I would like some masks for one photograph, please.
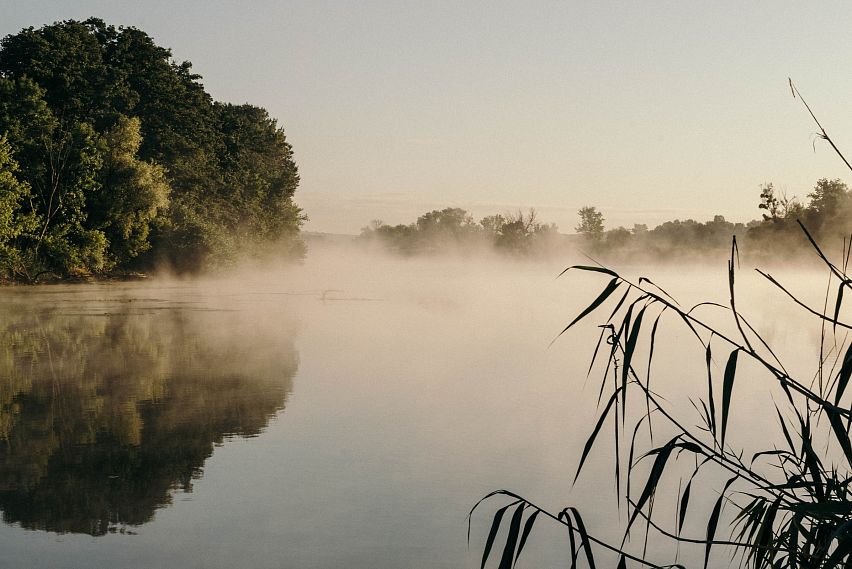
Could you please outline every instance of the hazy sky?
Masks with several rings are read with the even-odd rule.
[[[278,118],[294,148],[302,179],[296,200],[310,215],[309,230],[355,233],[375,217],[390,223],[411,222],[421,212],[448,206],[465,207],[476,216],[533,206],[567,233],[573,231],[578,207],[594,204],[604,213],[608,227],[691,217],[702,221],[719,212],[734,221],[758,218],[758,186],[767,180],[791,194],[805,196],[819,177],[850,177],[826,144],[814,140],[814,124],[786,85],[791,76],[837,143],[852,156],[852,6],[841,3],[705,2],[417,1],[151,1],[0,0],[0,36],[63,19],[98,16],[113,24],[139,26],[180,60],[190,60],[216,100],[262,105]]]

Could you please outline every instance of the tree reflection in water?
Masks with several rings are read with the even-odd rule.
[[[50,306],[19,302],[4,310],[0,327],[0,508],[5,522],[31,529],[101,535],[151,521],[156,509],[170,504],[173,490],[190,491],[212,449],[228,436],[255,437],[284,406],[298,365],[293,326],[278,326],[273,333],[231,312],[152,303],[145,308],[126,300],[107,304],[105,312],[86,314],[87,304],[68,305],[61,302]]]

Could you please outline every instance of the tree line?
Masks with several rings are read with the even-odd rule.
[[[369,243],[379,243],[390,250],[407,255],[463,249],[490,248],[517,256],[529,256],[581,247],[596,254],[631,256],[641,254],[660,259],[729,250],[733,235],[754,254],[770,254],[781,250],[807,252],[808,244],[799,225],[826,244],[841,242],[852,233],[852,191],[841,179],[822,179],[817,181],[804,200],[778,191],[771,182],[759,187],[759,206],[763,216],[745,223],[728,221],[720,214],[705,222],[692,219],[667,221],[652,228],[638,223],[629,229],[623,226],[607,229],[603,213],[593,206],[584,206],[579,210],[575,236],[559,234],[556,224],[540,222],[535,210],[486,216],[477,222],[469,212],[460,208],[446,208],[425,213],[409,224],[388,225],[378,219],[362,229],[358,241]]]
[[[39,28],[28,28],[0,40],[0,277],[33,282],[47,275],[59,277],[148,269],[162,262],[179,271],[196,271],[206,267],[228,265],[245,254],[270,253],[294,257],[305,255],[298,229],[306,218],[292,199],[300,179],[286,135],[265,109],[249,104],[235,105],[212,100],[189,62],[176,62],[168,48],[159,47],[144,31],[131,27],[116,27],[94,18],[83,21],[68,20]]]
[[[367,227],[362,228],[358,240],[362,242],[377,242],[394,251],[405,254],[425,253],[452,250],[492,247],[507,254],[522,256],[542,253],[553,248],[561,239],[555,224],[539,222],[535,209],[513,213],[489,215],[476,222],[471,214],[460,208],[446,208],[441,210],[434,210],[418,217],[416,221],[410,224],[386,225],[380,220],[375,220]]]
[[[760,185],[759,208],[762,212],[761,218],[744,223],[731,223],[719,214],[709,221],[701,222],[692,219],[667,221],[651,229],[644,224],[634,224],[632,229],[621,227],[605,229],[603,213],[593,206],[585,206],[578,211],[579,222],[575,229],[587,247],[599,253],[634,253],[640,251],[660,256],[728,249],[733,235],[742,243],[747,243],[753,251],[768,252],[780,250],[807,250],[807,240],[803,238],[800,223],[815,237],[828,244],[840,241],[852,234],[852,192],[841,179],[819,179],[805,201],[778,191],[771,182]]]

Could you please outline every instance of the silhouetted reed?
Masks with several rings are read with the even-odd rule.
[[[728,304],[702,303],[687,309],[652,281],[643,277],[634,282],[609,269],[598,266],[574,266],[565,270],[597,273],[609,279],[599,294],[562,332],[609,307],[592,360],[604,364],[597,419],[579,458],[577,477],[581,474],[607,423],[614,427],[615,484],[627,515],[622,542],[613,544],[595,536],[575,507],[550,511],[508,490],[498,490],[482,498],[471,511],[471,516],[484,502],[502,498],[509,501],[494,512],[482,555],[483,569],[501,547],[499,568],[514,568],[537,521],[547,518],[566,527],[572,569],[584,561],[593,569],[602,551],[617,555],[619,566],[682,567],[676,562],[654,561],[648,551],[648,536],[702,548],[705,569],[715,548],[725,547],[734,562],[757,568],[828,568],[852,566],[852,388],[852,344],[846,336],[852,325],[840,316],[852,279],[846,272],[852,251],[852,241],[845,242],[840,262],[831,261],[802,223],[798,225],[830,278],[823,306],[813,307],[765,271],[757,271],[820,324],[819,366],[813,378],[802,379],[787,371],[779,356],[738,307],[735,286],[739,254],[734,237],[728,267]],[[691,425],[683,409],[676,409],[651,388],[651,365],[656,350],[672,349],[670,345],[657,345],[658,324],[664,315],[673,316],[703,349],[706,378],[687,387],[697,397],[692,401],[698,420]],[[743,374],[754,369],[768,377],[784,396],[766,410],[777,418],[781,433],[749,456],[731,443],[730,420],[733,389]],[[697,308],[712,305],[728,312],[730,331],[698,315]],[[721,480],[710,509],[695,504],[700,486]],[[655,498],[664,492],[676,497],[674,515],[661,516],[654,508]],[[640,548],[630,541],[631,529],[644,527]],[[817,120],[820,134],[847,163]],[[704,527],[700,535],[688,535],[696,520]],[[713,362],[725,363],[714,373]]]

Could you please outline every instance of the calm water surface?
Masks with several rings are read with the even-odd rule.
[[[388,260],[318,252],[299,269],[248,272],[234,279],[0,289],[0,567],[451,568],[477,566],[490,509],[474,520],[473,545],[466,547],[467,512],[477,499],[493,489],[508,487],[546,506],[582,505],[589,524],[607,533],[616,525],[610,462],[603,451],[590,476],[571,489],[577,457],[594,418],[595,384],[584,380],[595,337],[575,332],[547,348],[554,336],[601,287],[601,280],[585,277],[554,280],[565,263],[517,264],[498,262]],[[676,270],[663,274],[692,299],[725,299],[725,273],[721,269],[691,279]],[[544,528],[529,541],[527,566],[553,566],[565,561],[558,529]],[[769,338],[789,345],[812,340],[812,333],[771,327]],[[684,370],[681,351],[667,356],[671,370]],[[671,386],[687,380],[669,371]]]

